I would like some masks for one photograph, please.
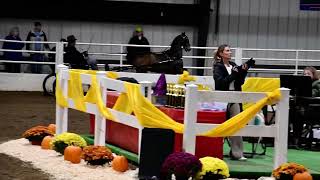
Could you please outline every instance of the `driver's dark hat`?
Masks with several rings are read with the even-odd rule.
[[[69,35],[67,38],[67,42],[75,42],[77,40],[74,35]]]

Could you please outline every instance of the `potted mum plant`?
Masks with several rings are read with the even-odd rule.
[[[41,145],[41,143],[44,137],[49,136],[53,136],[54,134],[55,133],[48,129],[48,127],[42,126],[37,126],[33,127],[24,132],[22,136],[30,141],[32,145]]]
[[[112,161],[113,160],[113,156],[111,150],[108,148],[104,146],[87,146],[83,148],[82,155],[82,159],[84,159],[88,164],[93,165],[103,165]]]
[[[56,136],[55,137],[52,141],[51,144],[52,149],[58,152],[63,155],[64,153],[65,148],[68,146],[77,146],[82,148],[86,146],[87,146],[87,144],[85,140],[79,135],[74,133],[73,133],[66,132]]]

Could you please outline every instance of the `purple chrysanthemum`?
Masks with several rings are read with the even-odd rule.
[[[176,180],[186,180],[190,177],[194,177],[198,171],[202,168],[202,164],[201,163],[197,157],[191,154],[182,152],[178,152],[172,154],[167,157],[165,161],[162,165],[161,172],[161,180],[166,180],[171,179],[172,174],[174,174],[176,178]]]

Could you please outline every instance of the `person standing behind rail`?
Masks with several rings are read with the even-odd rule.
[[[35,22],[34,25],[34,29],[29,32],[27,37],[26,41],[35,41],[44,42],[48,40],[44,31],[42,31],[42,26],[40,22]],[[38,43],[28,43],[26,44],[26,48],[27,50],[40,51],[44,51],[45,49],[50,50],[50,48],[48,44]],[[44,62],[45,58],[45,54],[41,53],[30,53],[31,59],[33,61],[40,62]],[[42,66],[38,64],[33,64],[32,66],[31,64],[31,69],[32,73],[41,73],[41,68]]]
[[[213,74],[215,82],[215,89],[223,91],[241,91],[241,86],[244,82],[247,74],[248,67],[247,63],[241,66],[236,65],[235,63],[230,61],[232,52],[229,45],[224,44],[219,46],[218,49],[214,55],[214,63],[213,70],[214,68]],[[231,159],[243,161],[247,159],[243,156],[243,140],[241,136],[233,136],[229,137],[231,148],[230,155]],[[238,114],[242,111],[242,105],[238,103],[229,103],[227,106],[227,119],[228,119]]]
[[[22,52],[4,52],[3,56],[5,60],[19,61],[23,60]],[[2,49],[20,50],[24,47],[24,43],[16,42],[5,42],[4,41]],[[10,31],[8,36],[5,37],[6,40],[10,40],[21,41],[21,39],[19,35],[19,28],[17,27],[13,27]],[[9,72],[16,73],[20,73],[20,63],[6,63],[6,71]]]

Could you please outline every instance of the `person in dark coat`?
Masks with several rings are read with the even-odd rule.
[[[150,47],[127,47],[127,57],[126,57],[129,64],[132,64],[133,59],[137,57],[135,56],[143,55],[150,52]],[[133,35],[129,41],[128,44],[143,45],[149,45],[149,43],[146,37],[144,37],[143,31],[141,27],[137,27]]]
[[[235,63],[230,61],[232,52],[229,45],[220,45],[214,56],[214,63],[213,70],[214,68],[213,74],[215,82],[215,90],[228,91],[241,91],[241,86],[244,82],[246,75],[247,75],[248,65],[244,64],[240,66],[236,65]],[[230,155],[232,159],[239,160],[246,160],[243,154],[243,142],[242,137],[238,136],[229,137],[231,148]],[[242,108],[240,103],[229,103],[227,107],[227,119],[228,119],[240,113]]]
[[[35,22],[34,25],[34,29],[32,30],[28,33],[26,41],[36,41],[43,42],[47,41],[47,37],[44,31],[42,31],[42,26],[40,22]],[[26,44],[26,48],[27,50],[38,51],[44,51],[45,49],[50,50],[49,44],[43,43],[28,43]],[[31,52],[30,55],[32,61],[40,62],[44,62],[45,58],[45,54],[43,53],[35,53]],[[41,69],[42,65],[37,64],[33,64],[32,66],[31,64],[31,69],[32,73],[41,73]]]
[[[306,67],[304,70],[303,74],[306,76],[310,76],[312,80],[312,97],[320,97],[320,83],[319,76],[317,72],[316,68],[312,67]]]
[[[4,59],[7,60],[19,61],[23,60],[22,52],[4,52],[3,55]],[[4,41],[2,49],[20,50],[24,47],[24,43],[16,42],[5,42]],[[8,36],[5,37],[6,40],[10,40],[21,41],[21,39],[19,35],[19,28],[17,27],[13,27],[10,31]],[[6,67],[7,72],[18,73],[20,73],[20,64],[18,63],[8,63],[7,62]]]
[[[65,47],[64,61],[65,63],[69,63],[71,68],[74,69],[88,69],[88,65],[86,60],[84,58],[83,54],[78,51],[75,46],[76,44],[76,40],[77,40],[74,35],[71,35],[67,37],[67,40],[68,44],[66,48]]]

